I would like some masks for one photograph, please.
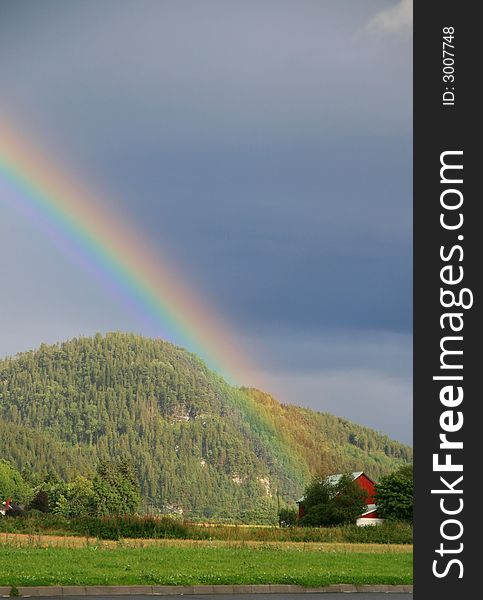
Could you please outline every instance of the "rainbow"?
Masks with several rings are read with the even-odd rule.
[[[115,302],[135,312],[135,319],[150,324],[162,337],[199,355],[209,366],[234,383],[245,377],[250,370],[245,359],[241,357],[236,346],[236,338],[219,316],[214,314],[183,279],[182,275],[155,249],[116,211],[106,209],[113,202],[100,201],[97,194],[78,182],[62,168],[48,160],[20,132],[0,121],[0,179],[6,191],[0,200],[9,201],[33,219],[39,226],[50,231],[58,244],[99,279],[103,285],[111,290]]]

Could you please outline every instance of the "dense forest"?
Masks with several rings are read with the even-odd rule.
[[[254,389],[232,387],[214,373],[195,355],[162,340],[153,340],[130,334],[112,333],[50,345],[0,361],[0,458],[10,461],[27,476],[29,472],[44,477],[49,474],[70,481],[79,475],[91,476],[98,461],[121,458],[131,461],[138,475],[145,510],[184,514],[190,517],[272,521],[280,506],[294,501],[316,473],[364,470],[376,480],[412,458],[411,449],[381,434],[332,415],[280,403],[268,394]]]

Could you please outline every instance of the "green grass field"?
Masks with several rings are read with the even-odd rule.
[[[17,546],[9,544],[1,544],[2,566],[0,570],[0,585],[22,586],[35,585],[155,585],[278,584],[297,584],[307,586],[319,586],[342,583],[363,584],[412,584],[412,551],[394,552],[388,547],[388,552],[350,552],[343,550],[318,551],[290,546],[286,548],[261,545],[257,547],[222,547],[206,543],[202,545],[170,544],[150,545],[143,547],[128,547],[120,544],[115,547],[106,547],[101,544],[94,544],[79,548],[57,547]]]

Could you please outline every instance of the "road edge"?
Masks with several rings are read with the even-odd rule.
[[[0,586],[0,597],[7,597],[19,596],[24,597],[59,596],[150,595],[154,596],[173,595],[233,594],[280,593],[304,594],[309,593],[335,593],[339,592],[346,593],[370,592],[389,593],[413,593],[413,585],[363,585],[339,584],[313,588],[309,588],[297,585],[271,584],[263,584],[261,585],[213,585],[177,586],[151,586],[147,585],[129,586],[20,586],[16,588],[9,586]]]

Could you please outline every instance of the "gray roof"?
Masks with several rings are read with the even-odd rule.
[[[328,475],[330,476],[326,477],[326,481],[334,485],[336,485],[340,480],[343,476],[344,474],[340,473],[338,474]],[[354,472],[350,475],[352,475],[352,480],[358,479],[357,478],[361,475],[362,475],[363,471],[357,471],[359,472]]]

